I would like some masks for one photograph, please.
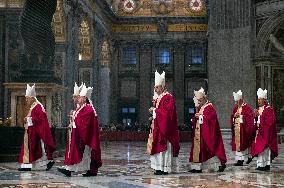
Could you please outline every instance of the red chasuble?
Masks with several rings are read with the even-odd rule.
[[[261,153],[262,153],[268,146],[271,151],[271,159],[273,159],[278,156],[278,149],[277,132],[276,119],[273,108],[267,105],[264,105],[264,109],[260,116],[260,122],[258,130],[256,132],[256,137],[252,145],[252,156],[256,156]]]
[[[96,164],[97,169],[98,168],[102,165],[101,156],[100,142],[99,137],[99,128],[97,116],[96,116],[94,111],[91,105],[87,104],[85,104],[82,108],[78,109],[78,110],[75,115],[75,122],[76,128],[72,128],[72,132],[71,141],[69,148],[68,150],[67,148],[64,164],[67,165],[72,165],[80,163],[82,159],[85,146],[86,145],[87,145],[92,149],[92,153],[91,158]]]
[[[243,117],[243,123],[240,123],[240,127],[239,131],[234,131],[234,134],[232,134],[232,151],[236,151],[236,148],[239,148],[238,151],[244,151],[248,148],[252,146],[251,145],[253,141],[253,137],[252,137],[254,125],[254,118],[252,114],[252,111],[250,107],[247,103],[244,103],[242,106],[241,114]],[[234,124],[234,115],[237,111],[238,109],[238,105],[236,105],[233,110],[232,114],[231,115],[230,123],[231,129],[233,128]],[[236,133],[239,133],[240,138],[236,140]],[[239,144],[239,147],[236,147],[236,143]],[[234,130],[238,129],[236,128],[236,126]]]
[[[27,140],[25,136],[24,139],[21,149],[19,160],[20,163],[27,163],[31,163],[41,158],[42,156],[41,140],[44,142],[45,146],[45,152],[47,153],[47,157],[48,161],[53,159],[52,155],[55,150],[55,144],[52,136],[47,117],[46,113],[43,109],[43,108],[40,104],[36,104],[32,110],[31,109],[31,113],[32,121],[33,125],[28,127],[27,134]],[[25,155],[29,155],[29,162],[25,159],[24,161]],[[26,143],[28,147],[23,146],[25,145]],[[29,151],[25,151],[25,149],[27,150]]]
[[[203,111],[203,124],[200,125],[200,152],[199,163],[205,162],[209,159],[215,156],[218,157],[221,162],[222,165],[226,163],[226,161],[227,161],[220,128],[218,121],[217,115],[212,103],[207,103],[209,104],[205,104],[206,106]],[[190,162],[194,162],[193,161],[194,141],[194,135],[192,138],[192,145],[190,154],[189,159]],[[193,117],[192,120],[193,129],[195,132],[195,127],[198,120],[197,118]]]
[[[179,139],[180,141],[179,135],[178,122],[176,110],[175,103],[174,99],[172,95],[166,92],[166,93],[161,94],[163,95],[159,102],[159,104],[155,111],[156,113],[156,118],[154,121],[153,139],[151,155],[166,151],[167,149],[167,141],[171,143],[172,145],[173,157],[177,157],[179,153],[180,146],[179,145]],[[158,98],[155,102],[155,107],[158,99],[159,100]]]

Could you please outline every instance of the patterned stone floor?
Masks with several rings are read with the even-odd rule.
[[[56,168],[62,165],[63,158],[57,158],[55,166],[51,170],[47,172],[42,169],[37,169],[30,172],[18,172],[17,169],[19,167],[17,163],[0,163],[0,187],[18,188],[29,187],[33,188],[44,187],[103,187],[118,188],[127,187],[217,187],[230,187],[234,188],[243,187],[284,187],[284,145],[279,145],[280,151],[280,156],[274,161],[270,172],[261,172],[255,171],[255,159],[250,165],[246,165],[242,167],[233,167],[233,153],[230,151],[229,140],[225,140],[225,145],[228,161],[226,170],[222,173],[212,172],[207,172],[200,174],[193,174],[188,172],[188,156],[191,143],[181,143],[181,151],[179,157],[179,173],[162,176],[155,176],[150,168],[149,156],[145,152],[145,142],[102,142],[102,156],[104,164],[100,169],[98,176],[88,178],[84,177],[80,174],[72,174],[72,178],[68,178],[57,172]]]

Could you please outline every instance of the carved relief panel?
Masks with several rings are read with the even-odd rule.
[[[90,31],[91,33],[90,26],[90,21],[86,18],[82,18],[80,25],[79,32],[79,60],[91,60],[92,58],[92,44]]]
[[[110,49],[109,42],[106,40],[105,39],[102,45],[101,54],[101,65],[105,67],[110,67]]]
[[[56,43],[57,42],[65,42],[66,32],[66,22],[64,8],[65,1],[63,0],[57,0],[57,5],[56,10],[53,16],[52,25],[54,33]]]

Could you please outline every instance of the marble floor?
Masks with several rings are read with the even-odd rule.
[[[18,163],[0,163],[0,187],[19,188],[29,187],[33,188],[44,187],[98,187],[98,188],[105,187],[115,188],[130,187],[220,187],[237,187],[284,187],[284,145],[279,145],[280,151],[280,156],[273,162],[270,172],[260,172],[255,170],[256,164],[255,160],[247,166],[237,167],[233,166],[234,160],[233,154],[230,150],[229,140],[224,140],[228,160],[227,167],[224,172],[220,173],[216,172],[204,172],[201,174],[193,174],[188,172],[188,156],[191,143],[181,143],[181,151],[179,157],[179,169],[178,173],[160,176],[155,176],[150,168],[149,156],[145,152],[145,142],[102,142],[102,149],[103,166],[99,170],[99,174],[95,177],[84,177],[80,174],[73,174],[70,178],[66,177],[57,171],[57,167],[63,166],[63,158],[56,158],[56,164],[51,170],[47,172],[43,169],[36,169],[30,172],[21,172],[17,171]]]

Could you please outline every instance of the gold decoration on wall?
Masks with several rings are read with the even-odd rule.
[[[205,11],[205,5],[204,0],[188,0],[187,6],[187,10],[192,14],[195,15],[193,14],[198,14]]]
[[[168,32],[198,32],[207,31],[208,29],[208,25],[206,24],[169,24],[168,27]]]
[[[62,0],[57,0],[57,5],[56,10],[53,16],[52,25],[54,33],[56,43],[57,42],[65,42],[66,33],[65,31],[66,23],[63,8],[63,4],[66,3]]]
[[[91,60],[92,56],[91,47],[90,27],[90,24],[88,20],[87,19],[83,19],[81,22],[79,30],[80,31],[79,36],[79,43],[80,41],[79,48],[79,55],[81,59],[79,60]]]
[[[107,40],[104,40],[103,45],[102,43],[101,56],[101,65],[105,67],[109,67],[110,69],[110,51],[109,44]]]
[[[126,4],[124,2],[126,1],[121,0],[117,7],[117,1],[115,1],[112,5],[114,12],[118,15],[116,16],[125,17],[142,17],[163,16],[174,17],[178,16],[182,16],[201,17],[206,16],[206,5],[204,1],[205,0],[148,0],[140,0],[138,1],[132,0],[128,2],[134,2],[136,3],[132,3],[132,9],[127,7],[128,5],[130,8],[130,3]],[[132,10],[130,11],[124,11],[126,10]]]
[[[152,1],[151,9],[157,14],[159,14],[163,15],[171,13],[175,9],[175,5],[173,1],[171,0],[163,1],[156,0]]]
[[[24,0],[0,0],[0,7],[3,8],[7,7],[8,8],[22,8],[24,4]]]
[[[115,25],[117,24],[113,25],[112,26],[112,31],[115,32],[130,32],[128,33],[137,32],[157,32],[157,25],[153,24],[139,24],[141,25],[137,24],[119,24]]]

